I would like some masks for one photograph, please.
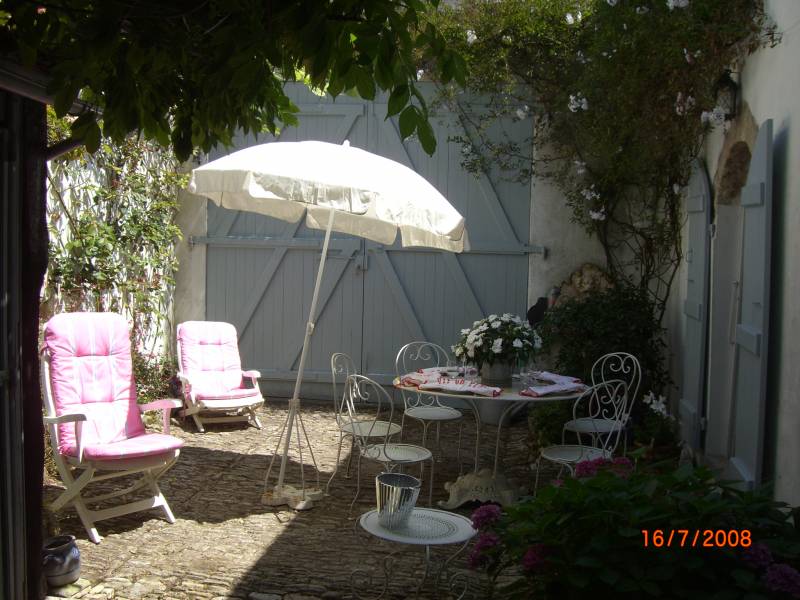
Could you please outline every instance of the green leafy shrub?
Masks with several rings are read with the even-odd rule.
[[[640,390],[653,390],[659,394],[669,382],[669,376],[665,366],[666,345],[663,340],[663,330],[656,319],[653,303],[649,296],[638,288],[619,283],[613,288],[588,294],[582,297],[563,301],[548,311],[538,329],[543,342],[543,351],[550,353],[557,370],[591,381],[591,367],[597,359],[607,353],[624,351],[634,355],[640,361],[643,378]]]
[[[473,524],[482,531],[469,558],[471,567],[483,570],[493,583],[505,571],[519,574],[496,591],[500,597],[556,599],[609,598],[783,598],[800,593],[800,574],[795,569],[800,558],[800,537],[788,505],[772,500],[767,491],[745,492],[716,479],[710,470],[686,465],[664,472],[634,469],[631,462],[623,458],[610,461],[601,459],[578,464],[575,478],[540,490],[537,497],[505,509],[483,506],[473,514]],[[713,538],[709,547],[703,547],[708,531],[726,531],[724,544]]]
[[[550,402],[540,404],[532,403],[528,411],[529,437],[529,445],[532,460],[536,459],[540,449],[550,445],[561,443],[563,427],[565,423],[573,418],[573,402]]]
[[[177,363],[172,359],[156,355],[147,355],[133,351],[133,368],[138,402],[142,404],[163,398],[180,398],[180,388],[177,379]]]

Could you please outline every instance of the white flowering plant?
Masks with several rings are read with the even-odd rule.
[[[646,408],[641,413],[633,430],[636,439],[640,444],[662,447],[677,447],[678,435],[678,420],[670,413],[666,398],[662,395],[657,395],[651,391],[643,396],[642,403]]]
[[[490,365],[499,362],[513,363],[530,359],[541,346],[541,339],[535,330],[518,316],[506,313],[500,316],[493,314],[483,319],[475,321],[471,328],[461,329],[461,339],[451,348],[457,359],[480,367],[485,363]]]

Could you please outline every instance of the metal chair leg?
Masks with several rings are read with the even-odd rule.
[[[352,501],[349,508],[348,515],[351,515],[353,507],[360,493],[360,468],[361,456],[360,452],[357,461],[357,478],[356,493]]]
[[[351,447],[346,468],[345,477],[348,478],[350,477],[350,470],[352,458],[353,454],[355,450],[355,437],[351,437]]]
[[[431,463],[430,468],[430,477],[428,506],[432,508],[432,495],[434,483],[434,463],[435,463],[433,455],[430,460]],[[424,465],[424,461],[422,464]]]
[[[339,462],[340,458],[343,441],[344,434],[340,429],[340,437],[338,447],[336,460],[333,471],[327,483],[326,488],[326,494],[328,494],[331,483],[338,471]],[[348,464],[352,456],[352,452],[348,458]]]

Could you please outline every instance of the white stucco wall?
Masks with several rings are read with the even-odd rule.
[[[206,268],[206,246],[201,244],[190,246],[190,236],[205,236],[207,231],[207,201],[204,197],[193,195],[181,189],[178,198],[180,206],[176,221],[183,234],[183,239],[176,248],[176,253],[179,263],[175,287],[174,306],[175,324],[190,320],[205,320]]]
[[[775,450],[775,472],[766,472],[766,478],[775,478],[775,498],[794,504],[800,504],[800,434],[800,371],[796,364],[800,356],[800,314],[795,305],[800,293],[800,234],[800,170],[797,163],[800,158],[800,58],[800,3],[796,0],[766,0],[766,9],[784,36],[778,47],[761,49],[748,58],[740,75],[740,98],[748,105],[757,124],[771,118],[774,124],[774,201],[776,208],[773,234],[779,241],[773,248],[773,272],[770,359],[777,380],[770,383],[776,391],[776,429],[774,439],[766,439],[765,452],[769,453],[772,445]],[[680,383],[679,368],[683,326],[683,318],[680,309],[685,292],[686,273],[682,269],[675,287],[667,323],[673,356],[673,372]],[[720,128],[710,135],[703,150],[712,186],[725,139],[725,133]]]
[[[544,246],[547,250],[546,258],[539,254],[530,255],[529,268],[528,305],[534,304],[539,297],[546,296],[551,287],[560,284],[569,277],[572,272],[587,262],[605,267],[605,259],[602,247],[595,237],[590,237],[582,227],[572,222],[572,209],[567,206],[563,194],[548,181],[534,178],[531,188],[531,201],[530,244]]]

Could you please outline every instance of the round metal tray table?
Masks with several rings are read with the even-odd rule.
[[[473,528],[470,519],[458,514],[442,510],[426,508],[415,508],[412,513],[406,526],[400,529],[390,530],[381,526],[378,521],[378,512],[373,510],[363,514],[358,521],[360,528],[371,536],[390,542],[409,546],[424,547],[424,571],[415,591],[417,596],[429,578],[433,579],[434,591],[438,598],[440,585],[445,582],[454,598],[465,598],[470,583],[464,573],[449,574],[449,568],[454,560],[465,548],[477,531]],[[383,560],[383,584],[376,586],[372,584],[372,576],[363,569],[354,570],[351,575],[351,587],[355,598],[366,598],[359,591],[358,587],[368,587],[373,593],[378,592],[371,598],[382,598],[387,592],[396,555],[404,550],[400,549],[385,556]],[[458,545],[458,548],[443,560],[434,560],[431,554],[431,546]]]

